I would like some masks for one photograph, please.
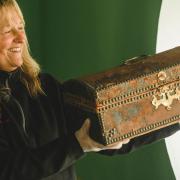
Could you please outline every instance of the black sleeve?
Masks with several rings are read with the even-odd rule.
[[[130,141],[128,144],[124,144],[121,149],[115,150],[108,150],[102,151],[99,153],[103,154],[108,155],[125,154],[131,152],[132,152],[140,147],[156,142],[173,134],[179,130],[180,130],[180,125],[178,122],[177,124],[170,126],[167,127],[150,133],[140,136],[130,140]]]
[[[67,134],[66,131],[62,131],[59,137],[48,142],[43,145],[39,146],[33,147],[28,144],[28,137],[26,140],[26,134],[23,128],[23,125],[17,122],[18,110],[15,106],[13,101],[9,101],[7,104],[7,108],[6,112],[9,112],[9,117],[12,112],[15,117],[17,117],[8,122],[2,123],[0,118],[0,180],[38,180],[56,173],[61,172],[72,166],[76,161],[84,155],[84,153],[78,142],[76,138],[73,134]],[[48,86],[52,85],[53,91],[54,89],[52,99],[49,91],[46,94],[50,100],[52,100],[54,104],[53,107],[57,106],[57,111],[59,111],[59,115],[57,115],[57,119],[62,119],[62,110],[57,102],[61,100],[60,84],[48,76],[45,80],[50,82],[44,86]],[[44,135],[38,134],[42,137]],[[65,125],[61,125],[65,127]]]
[[[0,137],[0,179],[3,180],[32,180],[40,179],[55,173],[59,171],[62,171],[70,166],[81,157],[83,153],[75,137],[73,136],[59,138],[39,148],[34,149],[26,146],[19,148],[15,148],[9,147],[8,142],[5,141],[3,137]]]

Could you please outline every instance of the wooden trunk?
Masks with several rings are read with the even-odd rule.
[[[180,47],[178,47],[173,49],[150,56],[144,56],[128,60],[123,64],[103,72],[76,79],[69,80],[63,83],[65,109],[65,113],[68,123],[68,127],[73,132],[79,129],[86,118],[91,118],[90,136],[95,140],[106,145],[125,139],[130,139],[174,124],[180,121]]]

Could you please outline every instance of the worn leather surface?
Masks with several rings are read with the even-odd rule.
[[[106,71],[80,78],[66,81],[63,85],[64,93],[64,100],[66,108],[66,116],[69,121],[69,125],[73,131],[79,128],[84,120],[85,119],[90,117],[92,123],[91,134],[94,139],[104,144],[108,144],[125,139],[130,139],[162,128],[177,123],[180,119],[180,115],[179,111],[180,107],[180,47],[178,47],[173,49],[150,56],[144,56],[128,60],[122,65],[106,70]]]

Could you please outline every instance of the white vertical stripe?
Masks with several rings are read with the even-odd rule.
[[[159,52],[172,48],[176,46],[180,46],[180,0],[162,0],[162,4],[161,9],[159,21],[157,39],[157,47],[156,51]],[[180,132],[179,132],[174,135],[168,138],[166,138],[166,144],[168,152],[171,162],[176,178],[176,180],[180,180]]]

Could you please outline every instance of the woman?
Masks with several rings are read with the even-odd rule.
[[[22,14],[16,1],[11,0],[0,1],[0,82],[1,95],[0,101],[1,105],[0,130],[0,179],[14,179],[31,179],[31,180],[43,178],[59,172],[60,175],[54,175],[58,178],[69,179],[73,180],[75,176],[72,165],[78,159],[83,156],[84,152],[91,151],[97,151],[105,147],[93,141],[88,135],[89,120],[87,120],[79,131],[76,132],[76,135],[71,134],[67,134],[66,126],[64,120],[61,93],[61,86],[52,76],[45,74],[40,74],[40,69],[37,63],[33,60],[28,51],[28,44],[24,28],[24,22]],[[119,148],[123,143],[119,143],[107,148]]]
[[[100,152],[107,154],[126,153],[142,145],[170,135],[179,129],[179,124],[158,133],[155,133],[141,137],[135,139],[121,148],[122,145],[129,141],[120,142],[106,147],[95,142],[89,137],[88,132],[90,125],[89,120],[85,121],[80,130],[73,134],[68,133],[64,116],[63,111],[62,91],[61,84],[50,75],[40,73],[40,69],[37,63],[31,57],[28,50],[28,43],[24,29],[24,20],[20,8],[15,0],[0,0],[0,180],[38,180],[42,179],[61,180],[72,180],[76,179],[73,164],[84,155],[84,152],[93,151],[108,150]]]

